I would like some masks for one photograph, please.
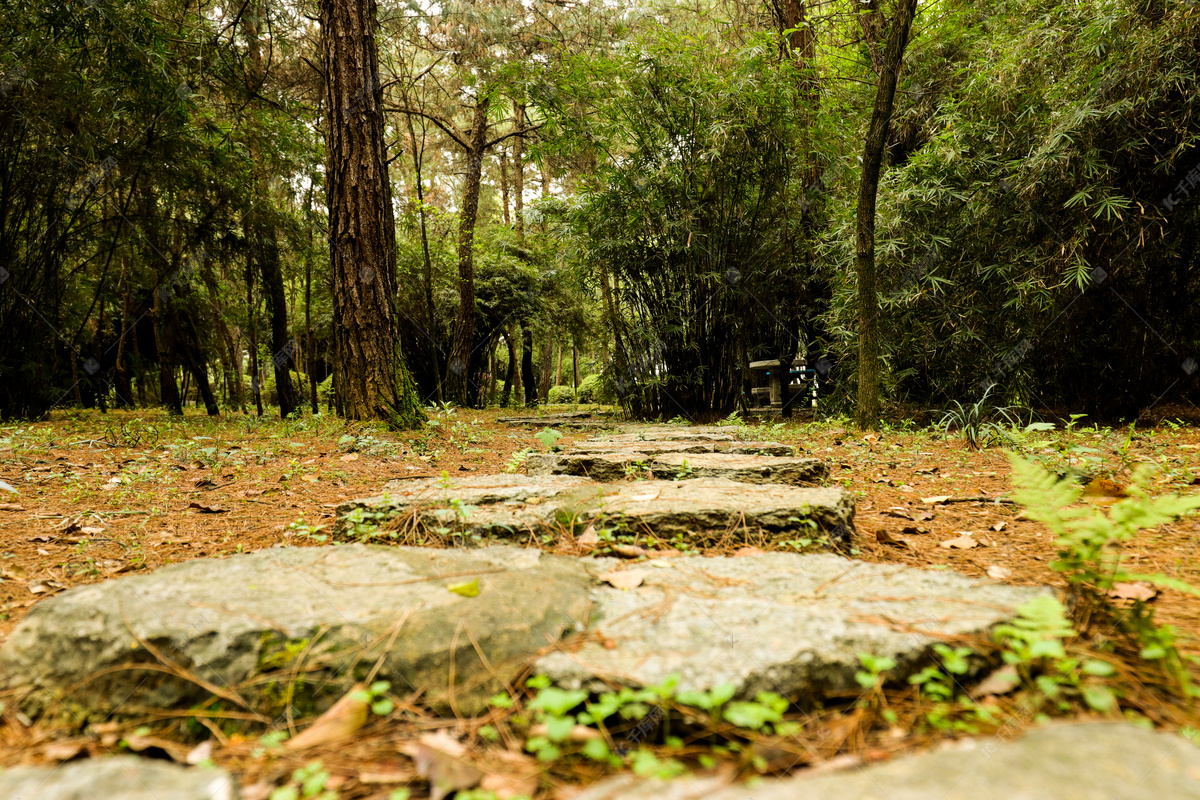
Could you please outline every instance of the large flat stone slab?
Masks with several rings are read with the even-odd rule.
[[[819,459],[725,453],[663,453],[652,455],[636,452],[605,454],[588,453],[532,454],[526,457],[525,466],[528,475],[575,475],[602,481],[620,480],[632,475],[661,479],[722,478],[745,483],[797,485],[819,483],[828,476],[828,466]]]
[[[235,780],[222,770],[197,767],[184,767],[163,761],[122,756],[70,762],[54,767],[21,767],[0,772],[0,798],[7,800],[236,800],[240,795]]]
[[[831,554],[768,553],[743,557],[658,559],[637,564],[597,558],[589,568],[597,572],[637,570],[643,584],[628,591],[601,590],[593,592],[594,610],[601,620],[576,651],[568,648],[541,657],[536,668],[563,687],[601,689],[607,683],[635,686],[657,685],[677,673],[682,689],[705,690],[731,681],[745,698],[766,690],[807,702],[854,689],[860,651],[893,658],[898,664],[892,674],[900,680],[920,668],[940,636],[983,633],[1042,590],[1004,585],[945,572],[923,571],[905,566],[859,562]]]
[[[543,555],[538,550],[499,546],[467,551],[350,545],[324,548],[278,548],[221,559],[201,559],[169,566],[151,573],[75,588],[36,604],[0,650],[0,683],[21,692],[26,713],[91,719],[134,714],[140,708],[170,708],[208,699],[215,691],[225,693],[227,709],[244,703],[271,718],[283,695],[280,679],[264,680],[262,675],[282,671],[299,680],[294,692],[299,714],[330,704],[382,659],[378,679],[391,681],[397,693],[421,690],[432,703],[471,714],[535,653],[577,627],[588,611],[590,580],[576,559]],[[448,590],[449,585],[478,580],[478,596],[470,597]]]
[[[961,740],[943,750],[899,757],[890,761],[813,776],[801,772],[777,780],[767,779],[755,786],[730,785],[722,778],[695,776],[667,782],[622,775],[594,784],[575,800],[860,800],[1125,800],[1162,800],[1200,797],[1200,749],[1179,735],[1146,730],[1127,723],[1060,724],[1036,730],[1021,738],[1002,735]]]
[[[623,441],[593,440],[578,443],[570,449],[570,453],[617,454],[634,452],[652,455],[670,453],[727,453],[774,456],[792,456],[795,452],[794,446],[768,441],[745,441],[717,439],[690,439],[678,440],[632,439]]]
[[[353,538],[356,525],[364,523],[404,528],[414,526],[453,535],[525,538],[531,535],[552,535],[566,528],[582,528],[590,524],[669,539],[678,536],[697,544],[717,540],[756,541],[815,537],[819,532],[833,533],[841,541],[853,530],[854,500],[840,488],[805,488],[777,485],[753,485],[722,479],[601,483],[570,476],[539,476],[499,475],[448,479],[419,479],[389,483],[383,496],[350,501],[338,507],[337,535]]]

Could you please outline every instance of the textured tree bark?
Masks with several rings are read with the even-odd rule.
[[[447,396],[453,401],[466,407],[473,404],[477,390],[472,384],[474,370],[472,363],[474,354],[475,308],[473,246],[481,184],[483,155],[486,143],[487,126],[487,113],[490,102],[486,96],[476,100],[468,150],[466,151],[467,167],[459,219],[459,239],[458,246],[460,307],[455,329],[451,355],[447,371]]]
[[[524,172],[524,138],[523,133],[525,121],[525,106],[520,103],[514,103],[514,125],[518,133],[513,137],[512,154],[513,216],[517,237],[518,247],[523,248],[525,230],[523,212]]]
[[[881,351],[878,327],[879,304],[876,285],[875,244],[875,219],[878,184],[887,131],[893,110],[898,76],[916,9],[917,0],[898,0],[896,15],[892,21],[885,52],[881,62],[876,96],[864,147],[856,219],[856,266],[859,313],[859,335],[858,394],[855,418],[858,426],[865,429],[877,429],[881,413]]]
[[[395,236],[384,132],[384,120],[375,33],[377,17],[375,0],[320,0],[320,12],[327,93],[327,184],[335,350],[335,378],[341,410],[351,420],[382,419],[397,427],[416,427],[424,418],[405,365],[394,321],[395,271]]]

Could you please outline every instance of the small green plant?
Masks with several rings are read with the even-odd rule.
[[[562,438],[562,434],[558,431],[551,428],[545,428],[533,436],[540,442],[547,452],[551,452],[556,449],[555,445],[558,440]]]
[[[1019,416],[1017,407],[996,405],[992,397],[994,385],[988,387],[980,398],[973,404],[965,405],[954,399],[952,407],[941,411],[942,415],[934,427],[947,434],[952,430],[960,431],[971,449],[976,450],[989,446],[1003,443],[1007,440],[1006,427],[1010,428],[1019,425]]]
[[[690,466],[686,458],[684,458],[679,467],[676,468],[675,473],[675,480],[678,481],[685,480],[693,476],[694,471]]]
[[[531,448],[522,448],[513,454],[506,462],[504,468],[504,473],[515,473],[522,468],[529,454],[533,452]]]
[[[301,518],[287,525],[287,530],[294,536],[306,538],[318,542],[326,542],[329,535],[320,533],[327,526],[321,525],[310,525],[305,522],[303,518]]]
[[[394,701],[386,696],[391,687],[390,681],[376,681],[365,688],[351,693],[350,697],[361,702],[367,703],[372,713],[381,716],[386,716],[394,710],[395,706]]]
[[[337,800],[338,793],[327,787],[331,774],[324,770],[322,761],[315,761],[294,771],[290,781],[286,784],[274,790],[268,800]]]

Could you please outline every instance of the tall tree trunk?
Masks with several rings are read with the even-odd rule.
[[[916,9],[917,0],[898,0],[896,14],[891,23],[886,49],[881,64],[875,101],[863,151],[862,170],[856,217],[856,266],[859,313],[859,359],[858,394],[855,418],[859,428],[877,429],[881,413],[881,348],[879,338],[879,304],[876,285],[875,244],[875,218],[878,184],[887,131],[893,111],[898,76]]]
[[[523,103],[515,103],[514,108],[514,125],[517,133],[512,140],[512,155],[513,211],[518,247],[523,249],[525,231],[523,211],[524,177],[524,143],[525,107]]]
[[[540,351],[540,356],[538,390],[539,401],[543,403],[547,402],[552,379],[553,353],[553,341],[548,336],[541,342]]]
[[[258,265],[271,326],[271,357],[281,418],[287,418],[297,407],[298,401],[290,380],[290,370],[294,363],[295,344],[288,335],[288,315],[276,228],[270,208],[262,207],[271,203],[269,166],[262,163],[259,132],[252,129],[250,134],[249,149],[256,171],[256,189],[255,206],[248,216],[248,226],[251,232],[252,256]],[[268,77],[263,55],[260,23],[267,14],[265,4],[255,3],[243,17],[255,83],[260,86]]]
[[[474,354],[475,308],[473,245],[481,185],[483,152],[486,144],[488,96],[477,98],[470,135],[470,148],[466,153],[467,165],[459,223],[458,259],[459,263],[459,314],[456,323],[450,361],[447,371],[447,396],[461,405],[471,405],[476,392],[472,386],[472,359]]]
[[[128,259],[126,255],[122,252],[121,261],[121,281],[122,309],[120,326],[118,337],[116,359],[116,399],[118,407],[133,408],[132,390],[126,345],[126,337],[130,335],[131,329],[129,322],[132,303],[131,293],[126,282]]]
[[[314,250],[313,235],[312,204],[313,184],[311,181],[306,195],[305,214],[308,232],[308,251],[305,255],[305,289],[304,302],[305,306],[306,362],[309,380],[310,400],[311,411],[315,415],[319,413],[317,390],[316,367],[316,349],[311,317],[312,283],[312,275],[311,264]]]
[[[577,394],[580,382],[579,372],[578,351],[577,341],[573,335],[572,340],[572,360],[573,382],[573,386],[576,393]]]
[[[327,142],[327,185],[335,351],[335,380],[342,412],[352,420],[383,419],[398,427],[415,427],[425,419],[404,361],[394,317],[395,285],[395,239],[376,41],[377,12],[375,0],[320,0],[320,12],[328,113]]]
[[[423,258],[426,339],[428,343],[431,361],[435,374],[435,386],[436,398],[439,403],[443,402],[442,386],[444,373],[442,353],[439,341],[432,287],[432,268],[427,229],[427,213],[424,200],[423,169],[423,160],[424,126],[423,131],[422,146],[418,147],[411,114],[405,114],[408,131],[414,171],[414,181],[418,207]]]
[[[510,209],[510,189],[508,171],[508,157],[507,148],[502,146],[499,155],[499,168],[501,192],[503,219],[505,226],[511,226]]]
[[[522,363],[521,368],[524,392],[524,400],[526,407],[534,407],[537,402],[537,380],[533,367],[533,342],[531,326],[525,323],[522,327]]]
[[[510,326],[502,332],[508,351],[507,368],[500,407],[508,407],[514,382],[516,378],[517,362],[515,337],[513,328]]]

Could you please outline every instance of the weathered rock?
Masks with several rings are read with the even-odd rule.
[[[7,800],[236,800],[240,795],[235,781],[224,771],[210,768],[178,766],[169,762],[122,756],[69,762],[55,767],[22,767],[0,772],[0,798]]]
[[[667,538],[681,536],[693,543],[730,538],[743,541],[801,538],[817,531],[835,532],[841,540],[853,529],[854,501],[840,488],[802,488],[774,485],[752,485],[721,479],[619,483],[598,483],[568,476],[475,476],[459,479],[421,479],[389,483],[386,495],[347,502],[338,508],[337,534],[350,537],[358,524],[414,525],[465,536],[504,536],[551,535],[563,527],[579,527],[590,523]]]
[[[503,417],[496,419],[500,423],[514,426],[531,427],[567,428],[590,429],[602,429],[614,425],[606,415],[589,412],[566,412],[559,414],[552,414],[540,416],[534,415]]]
[[[327,706],[383,658],[378,675],[402,693],[422,688],[427,699],[471,714],[533,654],[575,627],[587,615],[589,579],[577,560],[540,554],[537,550],[500,546],[467,551],[349,545],[331,548],[278,548],[222,559],[201,559],[169,566],[152,573],[72,589],[35,605],[0,650],[0,679],[23,693],[26,713],[87,717],[134,714],[138,708],[176,707],[224,693],[227,707],[244,703],[273,717],[282,690],[260,676],[283,669],[300,677],[295,699],[302,712]],[[446,587],[478,579],[478,597],[461,596]]]
[[[610,454],[639,453],[650,455],[669,453],[729,453],[774,456],[792,456],[795,452],[795,447],[776,442],[758,441],[712,440],[698,440],[666,441],[650,439],[635,439],[627,441],[603,441],[591,440],[578,443],[571,449],[570,453]]]
[[[1065,724],[1039,729],[1011,742],[1006,735],[961,740],[943,750],[896,758],[891,761],[811,776],[800,773],[754,786],[732,785],[719,777],[691,777],[665,782],[622,775],[594,784],[575,800],[832,800],[851,798],[858,800],[986,800],[1157,800],[1200,797],[1200,749],[1178,735],[1151,731],[1125,723]]]
[[[644,687],[661,683],[671,674],[679,674],[681,688],[702,691],[731,681],[741,696],[752,697],[759,691],[771,691],[808,702],[853,689],[862,651],[892,658],[898,663],[893,673],[899,680],[919,669],[938,636],[980,633],[1011,616],[1014,609],[1043,590],[1003,585],[951,573],[927,571],[896,565],[863,563],[828,554],[768,553],[744,557],[659,559],[633,564],[598,558],[588,567],[597,573],[613,569],[638,570],[645,583],[633,590],[596,590],[593,609],[602,619],[580,647],[544,655],[536,667],[564,688],[601,688],[606,682]]]
[[[631,473],[660,479],[693,478],[723,478],[743,483],[795,485],[820,482],[828,476],[828,467],[818,459],[721,453],[664,453],[652,455],[636,452],[605,454],[583,453],[549,454],[530,454],[525,463],[527,474],[535,476],[556,474],[582,476],[601,481],[620,480]]]

